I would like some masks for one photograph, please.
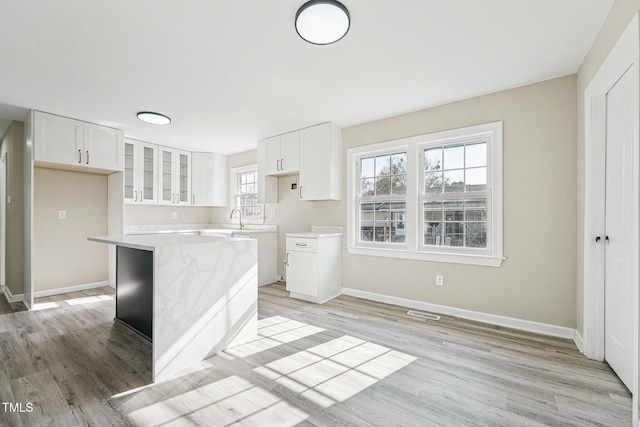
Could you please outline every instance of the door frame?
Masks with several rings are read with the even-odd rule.
[[[0,238],[0,287],[4,293],[5,290],[6,282],[6,219],[7,175],[7,152],[3,152],[0,161]]]
[[[631,391],[633,396],[633,425],[638,426],[638,337],[639,325],[640,243],[639,232],[640,195],[639,158],[640,106],[639,102],[640,80],[640,71],[639,14],[636,14],[609,54],[585,91],[585,184],[584,195],[585,199],[583,247],[583,352],[588,358],[603,361],[605,354],[604,342],[605,270],[605,184],[606,162],[606,96],[609,91],[626,72],[634,73],[636,86],[633,117],[635,116],[633,148],[633,180],[629,197],[633,197],[633,211],[632,216],[633,230],[628,230],[634,237],[632,256],[635,262],[631,277],[634,284],[632,297],[633,305],[633,374]],[[600,242],[596,243],[596,236],[601,236]]]

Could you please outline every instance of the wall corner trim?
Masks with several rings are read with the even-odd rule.
[[[409,308],[423,310],[445,315],[452,316],[493,325],[506,327],[528,332],[568,339],[575,340],[576,330],[571,328],[537,322],[468,310],[403,298],[343,287],[341,292],[345,295],[396,305]]]
[[[576,345],[581,353],[584,354],[584,344],[582,336],[578,330],[577,329],[574,331],[574,335],[573,339]]]

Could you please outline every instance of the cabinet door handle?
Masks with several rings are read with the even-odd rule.
[[[289,266],[289,252],[287,252],[286,255],[286,263],[285,261],[286,266]]]
[[[284,171],[284,159],[280,159],[280,163],[281,171]]]
[[[139,200],[141,203],[144,199],[143,195],[143,191],[139,191]]]
[[[195,194],[193,194],[192,197],[192,205],[195,205]]]
[[[138,200],[138,191],[134,191],[134,201],[137,202]]]
[[[302,193],[302,185],[300,185],[299,190],[299,198],[301,199],[303,198]]]
[[[295,245],[297,246],[306,247],[309,246],[305,243],[296,242]]]
[[[86,154],[86,163],[88,166],[89,162],[89,152],[87,149]]]
[[[81,164],[82,162],[82,152],[79,148],[78,153],[78,163]]]
[[[277,172],[278,171],[280,171],[280,160],[277,160],[276,165]]]

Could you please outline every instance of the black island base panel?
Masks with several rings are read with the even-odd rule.
[[[153,251],[135,249],[121,246],[117,246],[116,295],[116,319],[123,323],[150,341],[152,340],[153,282]]]

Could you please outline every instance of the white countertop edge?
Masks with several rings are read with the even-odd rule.
[[[341,236],[344,234],[342,233],[328,233],[306,232],[296,232],[294,233],[286,233],[285,237],[298,238],[317,238],[332,237]]]
[[[241,241],[249,241],[254,240],[247,237],[234,237],[212,236],[190,235],[183,235],[179,234],[156,234],[134,235],[86,237],[88,241],[110,244],[137,249],[153,251],[159,247],[201,244],[216,244]]]
[[[182,233],[218,230],[222,233],[253,234],[254,233],[277,233],[278,229],[278,225],[248,225],[242,230],[235,224],[165,224],[163,225],[133,225],[125,226],[125,235],[152,234],[161,234]]]

